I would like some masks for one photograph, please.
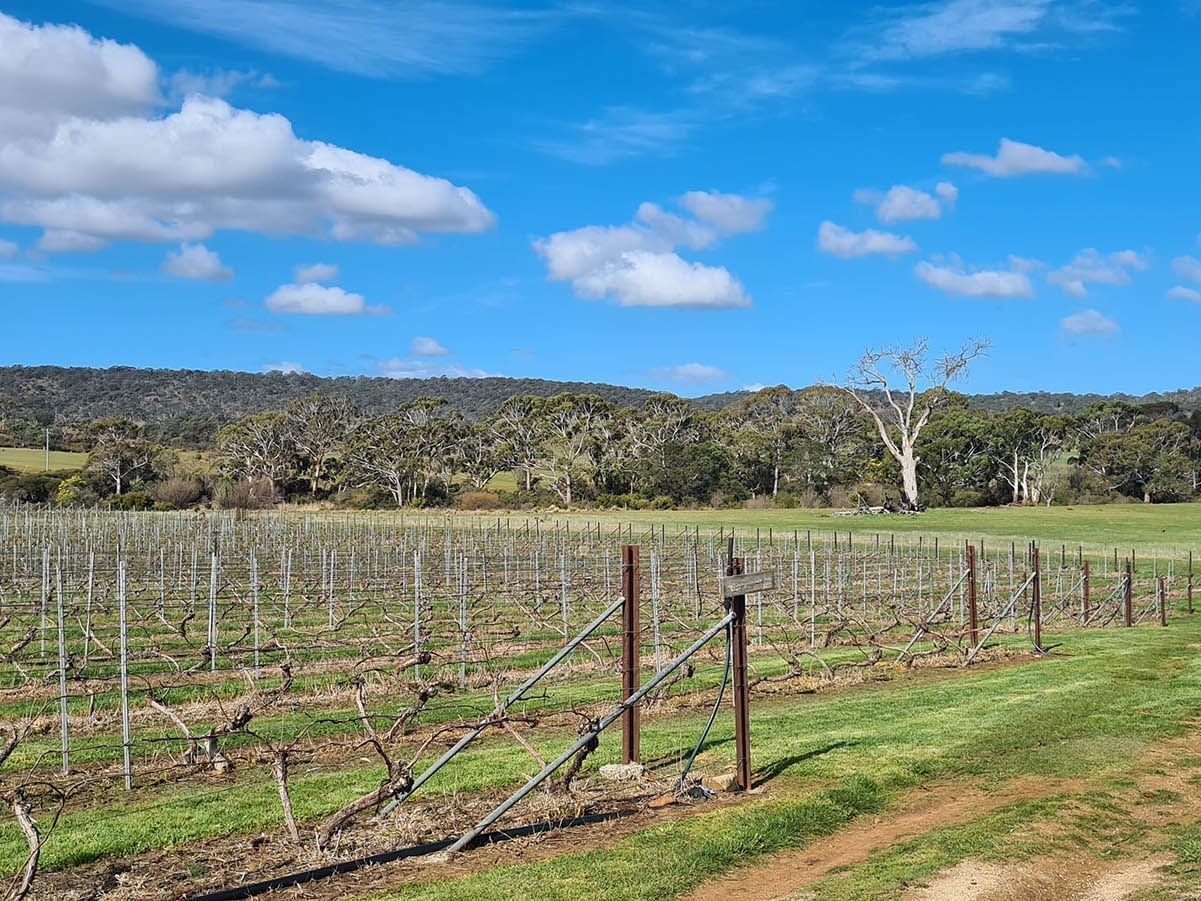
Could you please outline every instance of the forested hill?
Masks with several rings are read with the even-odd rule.
[[[344,395],[366,413],[382,413],[420,396],[439,396],[470,419],[490,414],[507,398],[517,394],[551,395],[562,392],[596,394],[620,406],[639,406],[652,392],[642,389],[603,384],[495,377],[472,379],[468,378],[400,379],[361,376],[328,378],[305,374],[268,374],[222,371],[143,369],[128,367],[106,369],[14,366],[0,368],[0,398],[21,412],[45,420],[76,422],[119,415],[167,427],[161,430],[186,443],[207,443],[220,425],[247,414],[279,409],[295,398],[317,391]],[[1005,393],[972,396],[971,405],[990,411],[1023,406],[1042,412],[1074,413],[1107,396],[1037,392]],[[1111,397],[1138,403],[1173,403],[1186,413],[1201,408],[1201,387],[1142,396],[1116,395]],[[700,409],[717,410],[737,401],[746,392],[730,392],[697,398],[693,401]]]
[[[526,394],[548,396],[563,392],[599,395],[619,406],[638,406],[654,392],[643,389],[601,384],[497,377],[408,379],[363,376],[327,378],[307,374],[253,373],[229,371],[174,370],[119,367],[107,369],[17,366],[0,368],[0,394],[24,413],[74,422],[120,415],[152,423],[186,418],[213,419],[225,422],[253,413],[280,409],[293,399],[315,392],[344,395],[367,414],[384,413],[419,397],[444,397],[449,405],[471,419],[486,416],[512,395]],[[717,395],[717,406],[701,401],[697,404],[706,409],[718,409],[737,395]]]

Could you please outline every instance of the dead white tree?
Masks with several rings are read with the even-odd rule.
[[[919,436],[933,413],[948,400],[947,386],[966,371],[969,364],[988,350],[989,342],[979,339],[969,339],[958,352],[945,354],[935,362],[928,361],[928,340],[920,337],[911,345],[866,351],[852,370],[843,388],[873,420],[882,441],[901,469],[904,506],[909,509],[920,509],[917,467],[920,460],[915,450]]]

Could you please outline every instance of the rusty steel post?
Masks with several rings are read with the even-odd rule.
[[[1187,600],[1187,609],[1189,614],[1194,613],[1193,600],[1193,554],[1190,549],[1188,556],[1188,565],[1186,590]]]
[[[1124,623],[1125,627],[1131,627],[1133,624],[1133,596],[1132,567],[1129,558],[1126,562],[1124,594]]]
[[[1087,624],[1091,616],[1090,579],[1090,569],[1088,561],[1083,561],[1082,592],[1082,623]]]
[[[750,747],[749,708],[749,696],[746,627],[746,595],[739,595],[729,599],[730,609],[735,616],[731,625],[733,697],[735,720],[736,772],[737,783],[743,791],[752,789],[752,777]],[[738,575],[744,573],[744,559],[731,557],[726,575]]]
[[[1168,621],[1165,577],[1161,575],[1158,579],[1158,594],[1160,625],[1167,627]]]
[[[640,589],[639,546],[626,544],[622,548],[621,581],[624,601],[622,616],[622,702],[626,701],[640,689]],[[631,706],[623,713],[622,734],[622,761],[627,764],[638,762],[640,755],[640,706],[636,704]]]
[[[970,647],[975,648],[979,641],[979,633],[977,593],[976,548],[969,542],[966,547],[966,560],[968,573],[967,596],[968,609],[967,613]]]
[[[1032,614],[1034,634],[1033,640],[1036,653],[1042,653],[1041,631],[1042,627],[1041,621],[1042,617],[1041,590],[1041,571],[1040,548],[1036,545],[1032,545],[1032,565],[1033,571],[1032,594]]]

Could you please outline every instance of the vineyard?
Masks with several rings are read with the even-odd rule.
[[[701,805],[711,796],[705,733],[725,708],[732,668],[723,580],[738,572],[766,574],[768,587],[745,597],[746,674],[733,676],[755,700],[813,693],[931,667],[953,671],[1051,652],[1073,631],[1163,624],[1193,606],[1192,554],[1143,557],[1127,550],[956,540],[915,535],[706,530],[508,518],[351,515],[121,514],[17,508],[0,512],[0,780],[9,819],[0,829],[0,860],[14,894],[55,896],[92,878],[134,896],[204,895],[333,864],[471,837],[462,848],[539,833],[531,824],[602,821],[636,805]],[[115,882],[106,861],[163,848],[194,846],[213,857],[223,836],[255,833],[264,839],[226,866],[191,866],[155,881],[135,867]],[[489,831],[478,827],[513,789],[569,746],[575,751]],[[607,782],[598,769],[623,757],[645,762],[644,778]],[[645,693],[621,715],[623,737],[598,732],[638,690]]]

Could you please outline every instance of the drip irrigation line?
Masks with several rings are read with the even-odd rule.
[[[270,879],[229,888],[190,896],[188,901],[240,901],[270,892],[284,890],[368,867],[427,855],[446,850],[454,843],[455,839],[448,838],[335,863]],[[488,834],[481,839],[482,843],[490,844],[527,837],[557,829],[598,824],[626,817],[638,813],[636,809],[631,808],[604,813],[592,814],[561,820],[549,820]]]
[[[675,790],[678,794],[683,788],[686,779],[703,745],[706,740],[719,712],[724,696],[732,669],[732,652],[734,640],[733,633],[733,622],[727,625],[726,661],[718,694],[709,718],[679,777]]]

